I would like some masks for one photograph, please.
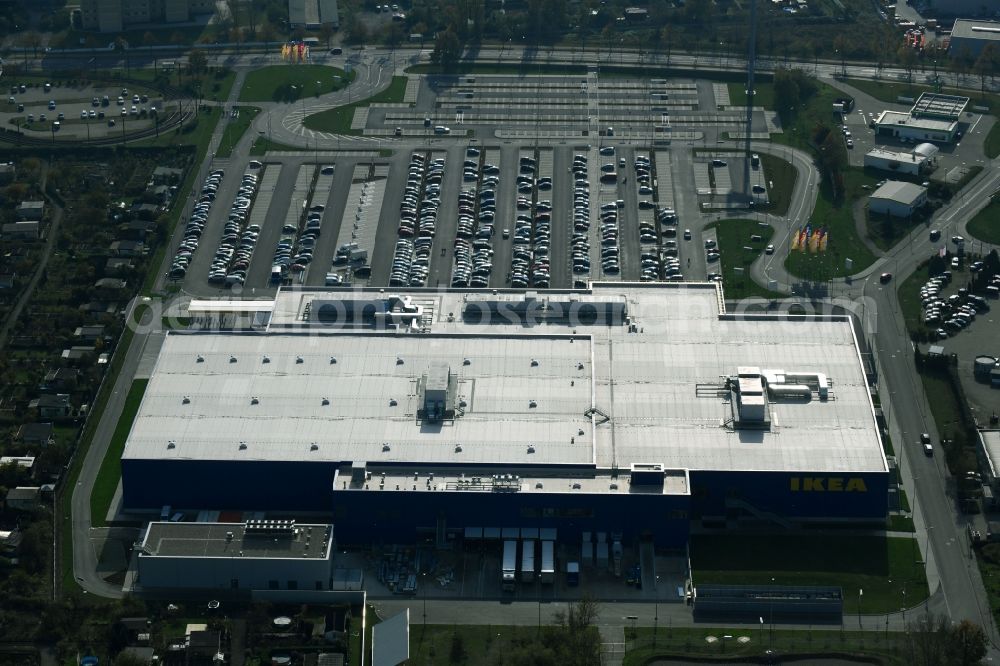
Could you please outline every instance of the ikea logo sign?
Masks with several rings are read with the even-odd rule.
[[[863,478],[855,477],[791,477],[790,482],[790,488],[792,492],[867,492],[867,487]]]

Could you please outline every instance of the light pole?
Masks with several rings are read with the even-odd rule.
[[[656,575],[654,583],[654,648],[657,644],[658,628],[658,584],[660,579],[660,575]]]
[[[863,589],[859,587],[858,594],[858,613],[859,629],[863,628],[862,627],[862,606],[861,606],[863,594]]]

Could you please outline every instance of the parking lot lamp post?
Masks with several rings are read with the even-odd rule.
[[[654,582],[654,647],[656,646],[658,633],[658,603],[659,593],[658,588],[660,577],[661,576],[657,575]]]
[[[421,587],[423,591],[423,619],[424,631],[426,627],[427,609],[426,602],[427,598],[426,585],[426,572],[421,574]]]
[[[906,630],[906,620],[905,616],[906,610],[906,596],[905,581],[902,587],[902,594],[903,602],[901,610],[902,610],[903,629]]]

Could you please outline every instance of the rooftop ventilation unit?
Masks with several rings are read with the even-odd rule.
[[[746,366],[737,368],[737,376],[727,378],[727,386],[730,390],[732,395],[733,423],[738,429],[770,429],[770,424],[767,397],[764,390],[764,384],[759,367]]]
[[[293,537],[295,533],[295,520],[247,520],[244,525],[244,536],[252,537],[255,536],[284,537],[289,538]]]
[[[420,382],[423,392],[422,407],[418,412],[418,417],[431,422],[439,422],[446,419],[454,418],[455,412],[454,402],[457,389],[457,377],[450,372],[450,367],[447,363],[436,362],[430,364],[426,374],[422,377]]]

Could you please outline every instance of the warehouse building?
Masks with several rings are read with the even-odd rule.
[[[886,181],[883,185],[873,192],[869,200],[869,211],[876,214],[891,215],[895,217],[909,217],[927,201],[927,189],[916,184],[902,181]]]
[[[977,20],[962,18],[955,21],[952,30],[948,53],[953,57],[977,58],[988,44],[993,44],[994,49],[1000,48],[1000,22],[985,20]],[[979,13],[978,9],[984,5],[980,0],[964,0],[976,6],[972,11],[957,11],[953,4],[949,2],[951,9],[945,13],[953,14],[958,13],[969,15]],[[960,7],[963,0],[959,0]]]
[[[328,512],[342,543],[365,544],[390,532],[398,540],[460,535],[468,528],[557,528],[561,539],[578,540],[583,532],[617,531],[626,541],[647,536],[660,546],[683,547],[692,521],[748,520],[784,524],[827,521],[882,524],[887,511],[888,470],[853,329],[848,319],[726,314],[718,285],[609,284],[573,291],[519,292],[280,289],[264,333],[170,333],[166,337],[122,456],[124,510],[157,511],[167,503],[178,509],[264,510],[272,515]]]
[[[145,590],[184,588],[197,589],[253,590],[330,590],[332,573],[333,526],[328,524],[297,524],[292,520],[252,520],[244,523],[191,523],[153,522],[149,524],[137,553],[138,578],[135,582]]]

